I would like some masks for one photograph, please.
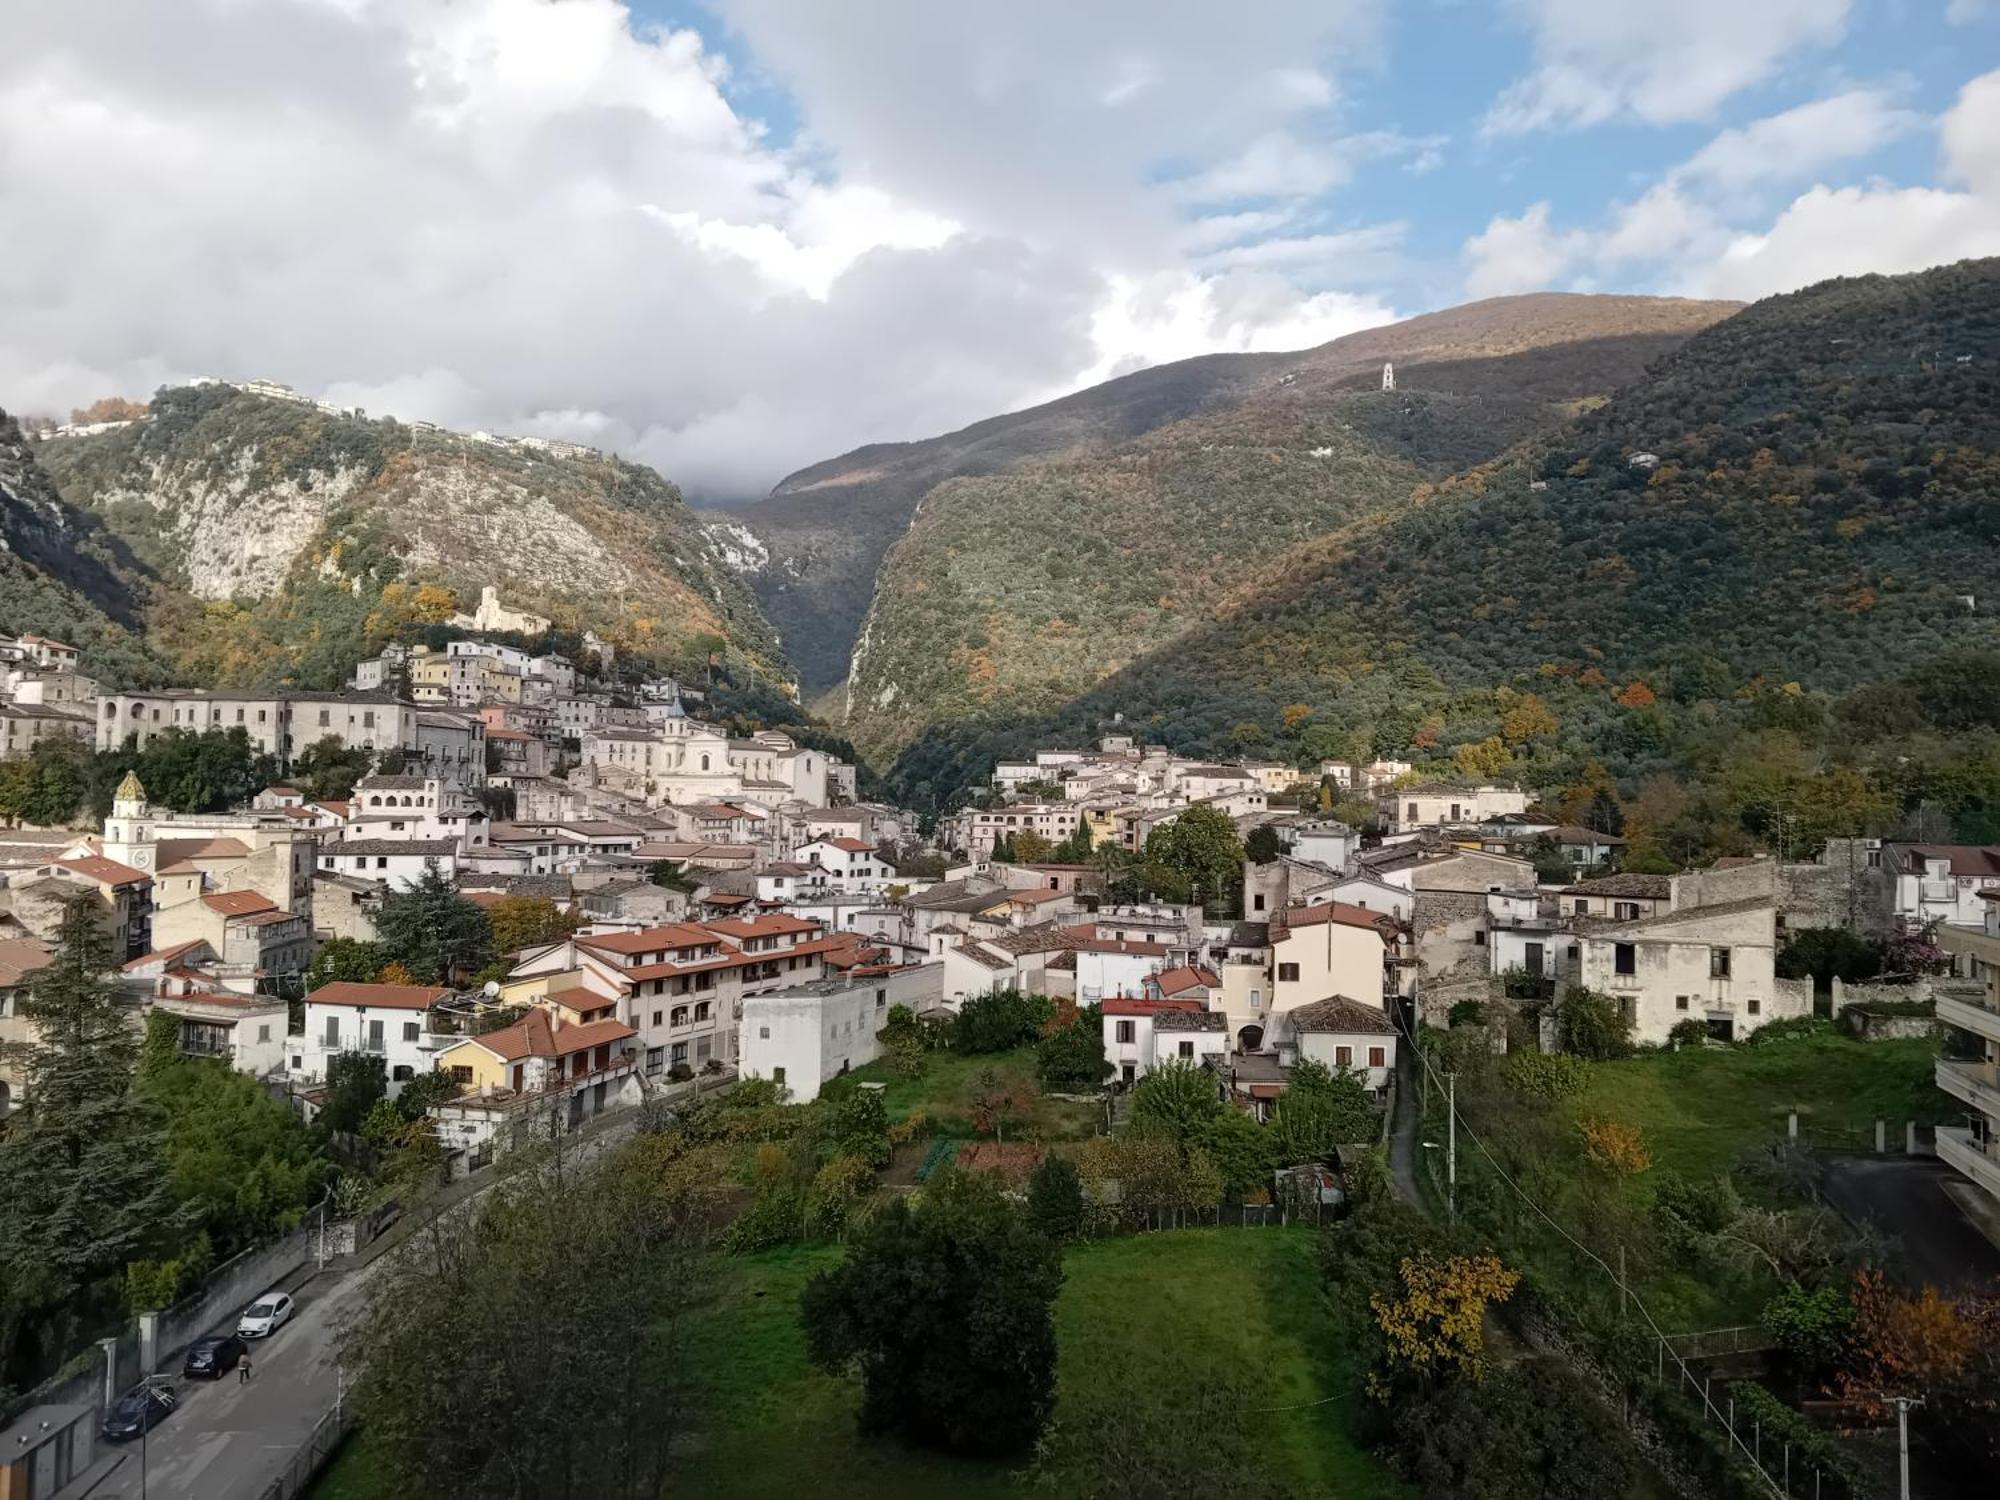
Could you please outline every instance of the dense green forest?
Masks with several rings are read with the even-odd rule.
[[[1646,376],[1552,435],[1419,492],[1414,503],[1299,547],[1214,620],[1044,717],[927,734],[897,759],[889,783],[918,807],[943,806],[986,777],[995,756],[1088,736],[1121,711],[1128,726],[1181,750],[1303,762],[1330,755],[1392,754],[1557,791],[1601,776],[1633,799],[1650,777],[1670,777],[1690,796],[1768,750],[1793,784],[1845,765],[1872,788],[1864,822],[1920,817],[1931,833],[1990,837],[2000,755],[1986,694],[2000,621],[2000,263],[1986,260],[1908,277],[1844,279],[1764,302],[1691,339]]]

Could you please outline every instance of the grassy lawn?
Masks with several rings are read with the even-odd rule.
[[[1001,1074],[1016,1073],[1034,1080],[1036,1057],[1032,1046],[987,1054],[927,1053],[925,1073],[911,1080],[897,1076],[885,1059],[854,1070],[849,1077],[857,1081],[884,1082],[886,1105],[892,1124],[901,1122],[920,1109],[936,1123],[939,1134],[971,1138],[975,1133],[966,1113],[965,1100],[979,1074],[988,1067]],[[1043,1141],[1074,1139],[1095,1133],[1103,1124],[1102,1106],[1041,1097],[1032,1121],[1008,1137]]]
[[[1071,1250],[1057,1310],[1061,1383],[1069,1388],[1111,1390],[1188,1385],[1229,1367],[1260,1372],[1268,1404],[1301,1408],[1258,1417],[1271,1468],[1300,1496],[1383,1496],[1403,1493],[1396,1480],[1346,1436],[1361,1380],[1339,1346],[1321,1301],[1313,1234],[1304,1230],[1187,1230],[1091,1243]],[[855,1431],[858,1386],[814,1372],[807,1364],[796,1309],[798,1293],[814,1272],[840,1259],[836,1247],[794,1248],[725,1262],[723,1295],[694,1329],[693,1363],[704,1382],[708,1430],[693,1446],[673,1485],[677,1492],[719,1497],[879,1497],[883,1499],[1018,1496],[1017,1476],[993,1465],[953,1461],[879,1440],[864,1442]],[[354,1442],[315,1491],[315,1500],[387,1500],[368,1469],[365,1446]]]
[[[1749,1149],[1783,1135],[1789,1110],[1799,1111],[1801,1138],[1823,1146],[1872,1145],[1873,1121],[1888,1119],[1892,1141],[1899,1143],[1904,1120],[1933,1123],[1950,1115],[1950,1101],[1933,1087],[1934,1044],[1928,1038],[1863,1044],[1837,1034],[1658,1054],[1593,1066],[1589,1091],[1575,1105],[1576,1114],[1617,1117],[1642,1129],[1655,1162],[1699,1179],[1730,1171]]]
[[[1733,1172],[1739,1190],[1754,1197],[1756,1185],[1736,1168],[1754,1148],[1783,1138],[1788,1112],[1799,1112],[1801,1140],[1824,1149],[1871,1149],[1874,1119],[1887,1119],[1893,1144],[1900,1147],[1903,1121],[1933,1122],[1948,1115],[1951,1103],[1932,1085],[1933,1043],[1927,1039],[1862,1044],[1837,1033],[1720,1048],[1688,1048],[1591,1066],[1587,1092],[1564,1107],[1570,1120],[1607,1116],[1638,1126],[1654,1165],[1626,1181],[1623,1190],[1637,1215],[1649,1208],[1659,1171],[1667,1168],[1698,1181]],[[1633,1279],[1652,1314],[1670,1331],[1723,1327],[1753,1321],[1776,1286],[1756,1271],[1728,1277],[1700,1273],[1642,1254],[1632,1264]],[[1579,1295],[1603,1295],[1600,1273],[1529,1216],[1518,1216],[1516,1253],[1529,1256],[1545,1275]],[[1498,1201],[1512,1203],[1478,1151],[1460,1139],[1459,1178],[1463,1194],[1487,1187]],[[1433,1094],[1424,1138],[1445,1139],[1441,1103]],[[1424,1162],[1427,1191],[1442,1175],[1440,1162]],[[1550,1164],[1550,1171],[1585,1171],[1580,1150],[1573,1162]],[[1588,1226],[1570,1225],[1588,1241]]]

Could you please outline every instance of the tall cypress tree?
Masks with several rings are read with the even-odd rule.
[[[134,1086],[139,1039],[114,972],[116,964],[95,895],[81,893],[64,901],[51,962],[33,974],[19,1003],[20,1014],[34,1023],[33,1041],[10,1045],[25,1078],[27,1099],[0,1139],[0,1374],[7,1370],[24,1331],[39,1322],[59,1348],[62,1320],[77,1316],[79,1304],[120,1275],[126,1263],[175,1230],[180,1220],[163,1158],[164,1121]]]

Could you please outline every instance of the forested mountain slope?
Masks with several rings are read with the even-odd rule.
[[[1113,446],[1203,412],[1254,399],[1288,376],[1324,384],[1378,371],[1382,361],[1485,359],[1543,346],[1612,337],[1654,340],[1656,353],[1734,310],[1735,305],[1652,298],[1540,294],[1483,301],[1367,331],[1298,353],[1204,356],[1142,370],[1037,407],[984,420],[950,434],[919,442],[868,446],[789,476],[763,502],[716,517],[727,535],[742,527],[756,538],[749,580],[812,694],[845,678],[884,554],[906,531],[918,504],[936,486],[955,477],[999,474],[1041,456]]]
[[[233,684],[286,681],[324,688],[344,680],[354,661],[389,639],[476,602],[481,586],[496,584],[505,603],[550,616],[563,631],[597,630],[631,650],[670,661],[728,648],[771,669],[782,659],[761,612],[674,488],[649,469],[591,453],[573,454],[328,411],[313,404],[213,384],[160,391],[145,420],[112,432],[46,442],[39,454],[67,500],[93,511],[169,584],[148,620],[157,645],[189,679]]]
[[[1604,332],[1719,316],[1727,309],[1640,299],[1518,298],[1404,326],[1415,333],[1380,330],[1304,356],[1235,400],[1122,444],[1023,463],[1004,475],[950,480],[933,490],[885,561],[850,679],[849,734],[880,761],[932,724],[1051,711],[1125,665],[1209,620],[1245,583],[1326,533],[1409,499],[1424,484],[1491,457],[1627,382],[1679,342],[1681,334]],[[1381,390],[1381,349],[1491,349],[1473,358],[1397,360],[1397,389]]]
[[[1947,650],[2000,641],[2000,262],[1982,260],[1908,277],[1843,279],[1763,302],[1689,340],[1645,377],[1551,436],[1417,492],[1417,501],[1299,547],[1206,623],[1038,723],[976,735],[933,733],[902,756],[896,781],[924,800],[976,779],[994,755],[1052,734],[1078,735],[1117,710],[1148,732],[1181,747],[1278,755],[1441,750],[1499,735],[1526,691],[1559,713],[1564,744],[1638,762],[1665,731],[1655,704],[1697,705],[1848,688],[1913,667]]]
[[[152,582],[145,569],[96,519],[64,502],[13,418],[0,411],[0,634],[44,634],[80,647],[85,671],[121,681],[158,681],[162,665],[150,655],[139,633]]]

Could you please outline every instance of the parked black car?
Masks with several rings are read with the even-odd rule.
[[[176,1402],[171,1391],[157,1385],[143,1385],[125,1393],[107,1412],[102,1425],[102,1434],[107,1440],[118,1441],[134,1438],[158,1423],[175,1408]]]
[[[183,1366],[183,1376],[190,1378],[215,1379],[235,1368],[246,1351],[244,1342],[233,1335],[210,1335],[196,1340],[187,1350]]]

